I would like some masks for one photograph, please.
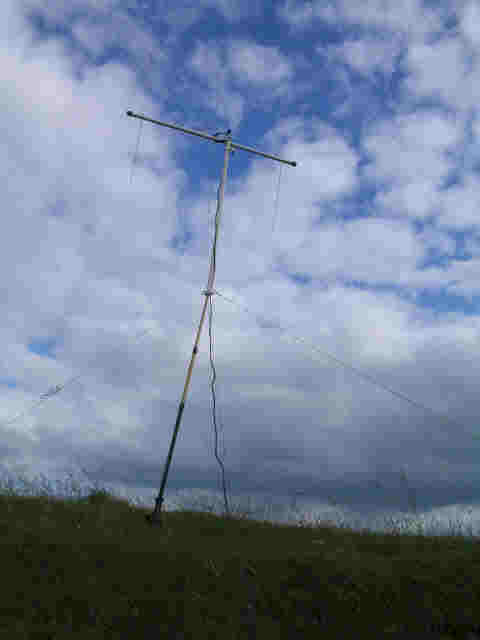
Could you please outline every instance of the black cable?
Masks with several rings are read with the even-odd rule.
[[[210,363],[212,371],[211,389],[212,393],[212,401],[213,405],[212,409],[215,438],[215,456],[221,468],[222,476],[222,484],[225,507],[225,513],[229,518],[231,514],[228,502],[225,481],[225,471],[223,463],[218,454],[218,434],[216,420],[216,401],[215,388],[216,372],[213,360],[212,320],[213,313],[212,300],[212,294],[209,294],[209,329],[210,351]],[[215,229],[212,253],[212,259],[211,268],[209,276],[209,282],[212,281],[216,270],[216,244],[218,232],[220,200],[220,185],[217,190],[217,207],[215,217]]]
[[[211,386],[213,407],[212,408],[215,439],[215,456],[221,468],[222,476],[222,484],[225,508],[225,513],[229,518],[231,514],[228,502],[225,480],[225,469],[222,461],[218,454],[218,434],[216,420],[216,396],[214,387],[216,379],[216,372],[213,360],[212,320],[213,311],[212,302],[212,297],[209,295],[209,328],[210,350],[210,361],[212,372]]]

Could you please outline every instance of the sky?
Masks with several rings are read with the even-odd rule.
[[[369,0],[243,1],[4,0],[0,42],[1,93],[0,161],[3,189],[0,284],[0,470],[56,479],[84,468],[92,480],[154,505],[199,324],[210,265],[217,195],[225,146],[126,116],[126,110],[211,134],[231,128],[233,141],[298,163],[295,168],[236,149],[230,158],[218,239],[211,327],[219,446],[231,502],[249,498],[271,506],[280,519],[292,503],[313,517],[340,514],[346,519],[408,513],[407,483],[415,492],[417,514],[428,521],[480,523],[479,326],[480,227],[477,208],[480,194],[480,4],[476,1]],[[222,508],[221,472],[214,453],[209,325],[207,312],[167,483],[165,509],[208,495]]]

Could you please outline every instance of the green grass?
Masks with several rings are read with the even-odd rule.
[[[153,639],[162,638],[202,640],[322,638],[467,638],[469,630],[480,632],[480,540],[457,533],[431,537],[420,533],[361,531],[346,526],[323,523],[292,525],[250,519],[245,512],[226,518],[204,510],[181,510],[164,512],[164,527],[150,527],[143,517],[153,509],[131,503],[95,486],[85,497],[73,483],[69,498],[58,498],[44,490],[37,495],[21,495],[10,487],[0,489],[0,573],[1,579],[0,630],[7,639]]]

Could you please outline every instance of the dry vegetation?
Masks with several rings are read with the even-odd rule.
[[[480,631],[480,540],[457,533],[448,536],[362,531],[318,522],[313,525],[289,525],[249,519],[245,513],[228,518],[197,510],[168,511],[164,515],[165,527],[150,527],[143,517],[152,510],[133,505],[96,487],[82,498],[74,485],[70,499],[54,497],[44,490],[38,495],[21,495],[3,486],[0,497],[1,581],[0,628],[5,638],[72,639],[211,639],[270,638],[283,639],[344,638],[475,638],[468,632]]]

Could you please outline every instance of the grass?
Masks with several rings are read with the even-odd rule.
[[[203,511],[187,509],[164,512],[165,527],[150,527],[143,517],[153,509],[133,504],[96,486],[83,496],[72,481],[69,498],[58,498],[44,489],[36,495],[21,495],[10,486],[0,488],[0,559],[1,575],[0,630],[7,639],[176,639],[208,640],[322,638],[477,638],[467,633],[480,630],[480,540],[457,533],[436,537],[402,532],[401,527],[389,532],[361,531],[330,523],[275,524],[264,520],[252,520],[245,512],[226,517],[213,514],[208,504]]]

